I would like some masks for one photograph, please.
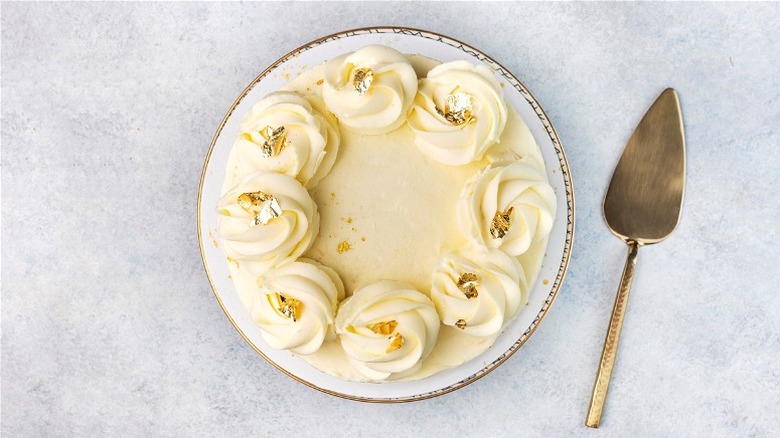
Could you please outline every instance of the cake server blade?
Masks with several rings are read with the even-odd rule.
[[[678,97],[674,89],[668,88],[662,92],[641,120],[626,146],[612,177],[604,202],[604,215],[609,229],[628,245],[628,255],[611,316],[587,415],[586,426],[595,428],[599,426],[612,372],[617,354],[618,343],[635,268],[638,249],[643,245],[657,243],[665,239],[673,231],[679,220],[682,204],[685,176],[685,146],[683,122]]]

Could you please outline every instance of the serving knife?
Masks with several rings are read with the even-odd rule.
[[[627,144],[614,172],[604,200],[603,210],[607,224],[611,231],[628,245],[628,254],[612,312],[587,415],[586,426],[595,428],[599,427],[617,351],[627,303],[636,264],[638,249],[644,245],[657,243],[668,237],[678,223],[681,211],[685,177],[685,147],[683,121],[678,97],[674,89],[668,88],[662,92],[641,120]]]

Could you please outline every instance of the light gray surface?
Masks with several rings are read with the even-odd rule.
[[[780,259],[777,240],[780,127],[780,4],[320,4],[3,4],[2,9],[2,430],[3,436],[257,436],[297,434],[327,436],[671,436],[770,436],[780,431],[780,296],[776,289]],[[368,405],[329,397],[289,379],[259,357],[238,335],[214,300],[200,261],[195,230],[195,209],[201,166],[215,128],[236,96],[265,66],[301,44],[334,31],[375,24],[419,27],[448,34],[484,50],[520,77],[546,109],[563,142],[573,170],[577,207],[577,234],[569,274],[552,310],[528,343],[498,370],[464,389],[436,399],[406,405]],[[625,252],[623,244],[606,230],[599,206],[613,167],[635,124],[659,92],[668,85],[677,88],[683,106],[688,146],[688,180],[682,222],[667,242],[640,250],[638,268],[602,429],[592,432],[582,424]]]

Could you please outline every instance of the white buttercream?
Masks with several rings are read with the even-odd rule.
[[[429,71],[426,78],[420,80],[419,91],[409,115],[408,122],[415,134],[415,142],[421,151],[433,159],[448,165],[462,165],[481,159],[487,149],[499,140],[507,120],[507,108],[501,88],[490,69],[481,65],[475,66],[465,61],[455,61],[438,65]],[[460,125],[455,125],[446,119],[443,114],[447,97],[455,92],[464,93],[469,96],[473,108],[471,112],[473,119]]]
[[[411,372],[418,368],[434,347],[440,327],[439,318],[430,299],[407,284],[394,281],[384,280],[364,287],[358,290],[340,305],[336,319],[336,331],[350,362],[360,373],[373,380],[383,380],[395,373]],[[389,334],[377,333],[368,327],[373,324],[391,322],[396,324],[395,329]],[[402,346],[392,351],[387,350],[397,335],[403,338]]]
[[[298,93],[281,91],[269,94],[254,105],[241,124],[241,131],[234,144],[233,161],[235,168],[233,178],[240,178],[255,171],[261,170],[284,174],[295,178],[307,188],[312,188],[329,172],[336,158],[339,144],[339,135],[335,120],[328,114],[327,116],[314,109],[309,101]],[[262,145],[266,141],[261,132],[268,127],[274,128],[285,127],[287,143],[276,156],[263,156]]]
[[[302,259],[269,271],[260,280],[260,296],[254,301],[250,310],[253,319],[261,329],[263,337],[272,348],[281,349],[288,349],[298,354],[307,355],[319,349],[325,339],[333,338],[335,334],[333,326],[336,309],[340,300],[344,298],[344,290],[342,282],[334,270],[313,260]],[[276,295],[281,293],[288,299],[298,300],[301,308],[299,314],[294,321],[282,313]]]
[[[219,220],[218,231],[226,255],[234,259],[255,275],[260,275],[270,268],[290,262],[301,256],[309,248],[319,232],[319,215],[316,205],[304,187],[292,177],[275,173],[257,172],[248,175],[234,187],[226,192],[218,203]],[[242,194],[258,191],[272,195],[276,198],[282,211],[280,215],[263,224],[251,225],[254,214],[243,209],[238,203],[238,197]]]
[[[403,124],[416,93],[418,85],[416,73],[406,57],[395,49],[379,45],[371,45],[335,58],[325,64],[323,95],[326,104],[344,126],[354,131],[367,134],[379,134],[391,131]],[[374,77],[366,92],[358,93],[353,83],[355,72],[360,69],[370,69]]]
[[[444,324],[455,327],[459,320],[466,325],[461,329],[464,333],[474,336],[491,336],[497,334],[510,321],[515,317],[519,308],[527,303],[528,289],[523,268],[516,259],[497,249],[474,248],[459,250],[445,254],[433,272],[431,297]],[[468,298],[458,283],[461,277],[467,273],[476,275],[474,296]]]
[[[456,207],[456,216],[461,229],[467,235],[477,244],[489,248],[498,248],[514,256],[522,254],[534,243],[544,239],[550,232],[556,212],[555,195],[542,170],[530,162],[522,160],[505,164],[494,165],[477,174],[464,188]],[[509,231],[501,238],[495,238],[490,231],[491,225],[497,212],[508,212],[511,207]]]

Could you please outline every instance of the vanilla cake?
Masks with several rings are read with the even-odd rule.
[[[485,351],[527,303],[528,292],[536,280],[556,212],[555,196],[547,180],[542,156],[526,124],[504,100],[502,86],[490,68],[461,61],[443,63],[419,56],[405,55],[387,46],[372,45],[343,55],[311,69],[256,103],[244,118],[229,157],[218,210],[218,233],[238,295],[270,348],[289,350],[323,372],[348,380],[378,382],[419,379],[462,364]]]

